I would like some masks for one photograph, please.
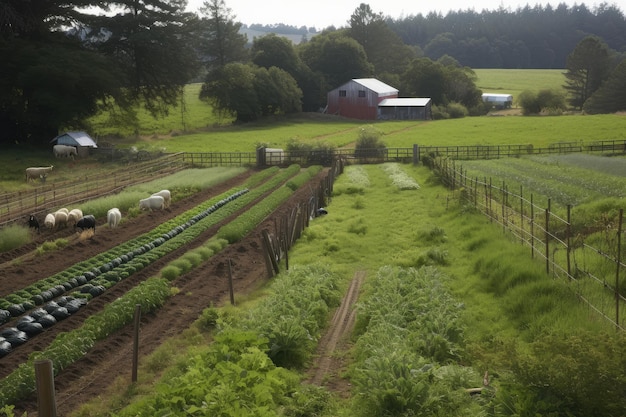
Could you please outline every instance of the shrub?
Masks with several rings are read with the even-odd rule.
[[[161,270],[161,277],[166,279],[169,281],[171,281],[177,278],[181,274],[181,270],[179,267],[172,265],[168,265]]]
[[[522,109],[522,113],[525,115],[536,115],[541,114],[544,109],[550,109],[549,112],[553,113],[558,110],[563,110],[566,108],[565,99],[561,94],[551,90],[541,90],[537,93],[534,93],[526,89],[525,91],[521,92],[518,98],[518,102]]]
[[[449,115],[449,117],[453,119],[458,118],[462,118],[467,117],[469,113],[466,107],[460,103],[454,102],[450,102],[446,107],[446,111]]]
[[[382,157],[387,146],[381,141],[382,132],[371,125],[368,125],[361,128],[355,146],[355,157],[359,158],[374,157]]]

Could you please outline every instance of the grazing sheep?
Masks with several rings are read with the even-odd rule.
[[[165,204],[163,196],[152,196],[145,199],[141,199],[139,202],[139,210],[148,210],[152,211],[156,209],[163,210]]]
[[[113,208],[107,211],[107,220],[109,228],[116,228],[119,224],[121,220],[121,213],[119,209],[117,208]]]
[[[164,207],[169,207],[171,202],[171,194],[169,190],[164,189],[156,193],[152,194],[152,196],[160,196],[164,198]]]
[[[92,228],[95,235],[95,230],[96,222],[95,217],[92,215],[86,215],[79,220],[76,225],[77,228],[81,229],[81,231],[84,231]]]
[[[68,214],[68,219],[67,221],[68,225],[71,225],[75,227],[77,222],[83,217],[83,213],[81,209],[76,208],[71,210],[70,210]]]
[[[59,209],[54,213],[55,225],[58,230],[62,227],[67,227],[68,217],[68,213],[65,213],[67,209],[63,210],[64,209]]]
[[[30,215],[28,221],[29,229],[32,228],[36,230],[38,234],[40,231],[40,225],[37,219],[34,215]]]
[[[48,213],[45,218],[44,222],[44,226],[48,229],[53,229],[55,226],[55,215],[52,213]]]
[[[74,158],[77,154],[77,149],[73,146],[57,144],[53,146],[53,150],[54,156],[58,158],[65,157],[74,159]]]
[[[42,179],[40,180],[44,181],[48,174],[53,169],[53,165],[48,167],[30,167],[25,170],[26,176],[26,181],[28,182],[31,180]]]

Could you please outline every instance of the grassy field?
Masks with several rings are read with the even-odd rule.
[[[511,94],[515,100],[522,91],[528,90],[534,92],[545,89],[554,90],[565,93],[563,86],[565,82],[564,70],[558,69],[474,69],[478,79],[476,85],[485,93]]]

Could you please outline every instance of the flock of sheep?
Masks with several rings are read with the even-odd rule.
[[[51,230],[57,230],[71,226],[75,229],[80,229],[81,232],[91,229],[95,235],[96,220],[94,216],[90,214],[84,215],[81,209],[77,208],[70,210],[66,208],[62,208],[46,215],[44,221],[44,227]],[[171,194],[169,190],[161,190],[147,198],[139,200],[139,210],[162,210],[169,206],[171,201]],[[109,228],[114,229],[120,224],[122,217],[121,211],[116,207],[107,210],[107,224]],[[29,228],[34,228],[38,233],[40,230],[40,224],[36,216],[30,215],[28,222]]]

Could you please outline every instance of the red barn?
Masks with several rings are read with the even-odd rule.
[[[374,78],[364,78],[360,79],[354,79],[327,93],[327,113],[355,119],[370,120],[376,120],[378,112],[378,104],[386,98],[398,98],[398,90]]]

